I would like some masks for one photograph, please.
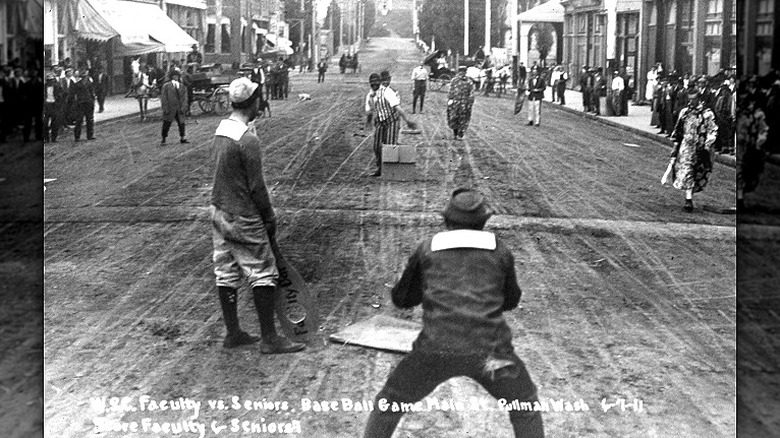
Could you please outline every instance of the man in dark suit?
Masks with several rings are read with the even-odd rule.
[[[31,68],[25,82],[22,82],[20,91],[22,98],[21,103],[23,126],[23,142],[29,142],[34,128],[35,141],[40,141],[43,139],[42,134],[43,133],[42,126],[43,102],[41,96],[42,82],[37,69]]]
[[[601,98],[606,98],[607,89],[607,85],[605,77],[603,75],[603,69],[600,67],[595,70],[595,75],[593,78],[593,88],[592,92],[591,101],[592,109],[596,115],[600,115],[601,102]]]
[[[528,99],[529,102],[528,125],[540,126],[541,114],[541,102],[544,96],[544,91],[546,87],[546,83],[539,73],[539,69],[532,69],[528,83],[529,94]]]
[[[189,143],[185,136],[185,117],[188,107],[188,99],[186,86],[181,81],[181,73],[177,68],[170,71],[170,80],[163,84],[160,96],[163,115],[162,136],[161,145],[165,145],[170,128],[174,120],[177,122],[180,136],[180,143]]]
[[[43,135],[44,142],[56,142],[58,137],[62,121],[65,95],[60,82],[53,72],[46,75],[46,81],[44,87]]]
[[[80,71],[80,79],[71,86],[71,90],[74,112],[76,118],[74,130],[74,137],[75,141],[79,141],[81,136],[82,123],[86,120],[87,140],[94,140],[94,115],[95,93],[94,86],[86,68]]]
[[[108,91],[108,74],[102,71],[102,67],[99,65],[97,65],[93,73],[93,79],[95,87],[95,92],[97,100],[98,106],[98,112],[104,112],[104,104]]]
[[[591,112],[591,91],[592,93],[591,84],[591,75],[589,70],[587,66],[583,66],[579,79],[580,90],[582,95],[583,111],[586,112]]]
[[[517,83],[518,88],[520,88],[524,87],[526,81],[527,75],[527,70],[523,62],[519,62],[518,73],[518,85]]]

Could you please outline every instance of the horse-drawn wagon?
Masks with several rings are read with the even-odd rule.
[[[423,64],[427,66],[430,70],[429,77],[429,87],[435,91],[448,91],[450,82],[455,75],[455,72],[447,68],[445,63],[439,61],[447,54],[443,49],[430,54],[423,60]]]
[[[190,78],[192,90],[192,103],[197,102],[198,107],[205,113],[211,113],[216,111],[219,115],[227,114],[231,108],[229,101],[228,87],[232,79],[229,75],[225,74],[220,64],[210,64],[200,66],[197,72],[190,74]]]

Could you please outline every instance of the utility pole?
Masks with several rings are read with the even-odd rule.
[[[344,50],[342,49],[343,45],[343,21],[344,23],[343,16],[344,12],[343,3],[339,1],[339,33],[338,37],[339,45],[339,50]]]
[[[486,0],[485,7],[485,25],[484,46],[483,50],[487,57],[491,52],[491,40],[490,36],[491,32],[491,0]]]
[[[469,53],[469,0],[464,0],[464,57],[467,57]]]
[[[312,10],[312,49],[314,53],[313,58],[313,64],[317,65],[319,61],[319,35],[317,30],[316,15],[317,9],[316,0],[311,0]]]

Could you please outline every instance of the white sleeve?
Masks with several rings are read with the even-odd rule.
[[[400,99],[394,90],[389,87],[385,89],[384,93],[384,97],[390,107],[395,107],[400,105]]]

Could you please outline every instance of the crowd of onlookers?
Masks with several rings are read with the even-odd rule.
[[[33,136],[37,140],[41,140],[43,136],[42,127],[42,105],[40,97],[40,91],[42,87],[42,79],[40,69],[34,66],[22,67],[19,59],[14,59],[6,65],[0,65],[0,143],[4,143],[10,139],[21,135],[22,141],[29,142]]]

